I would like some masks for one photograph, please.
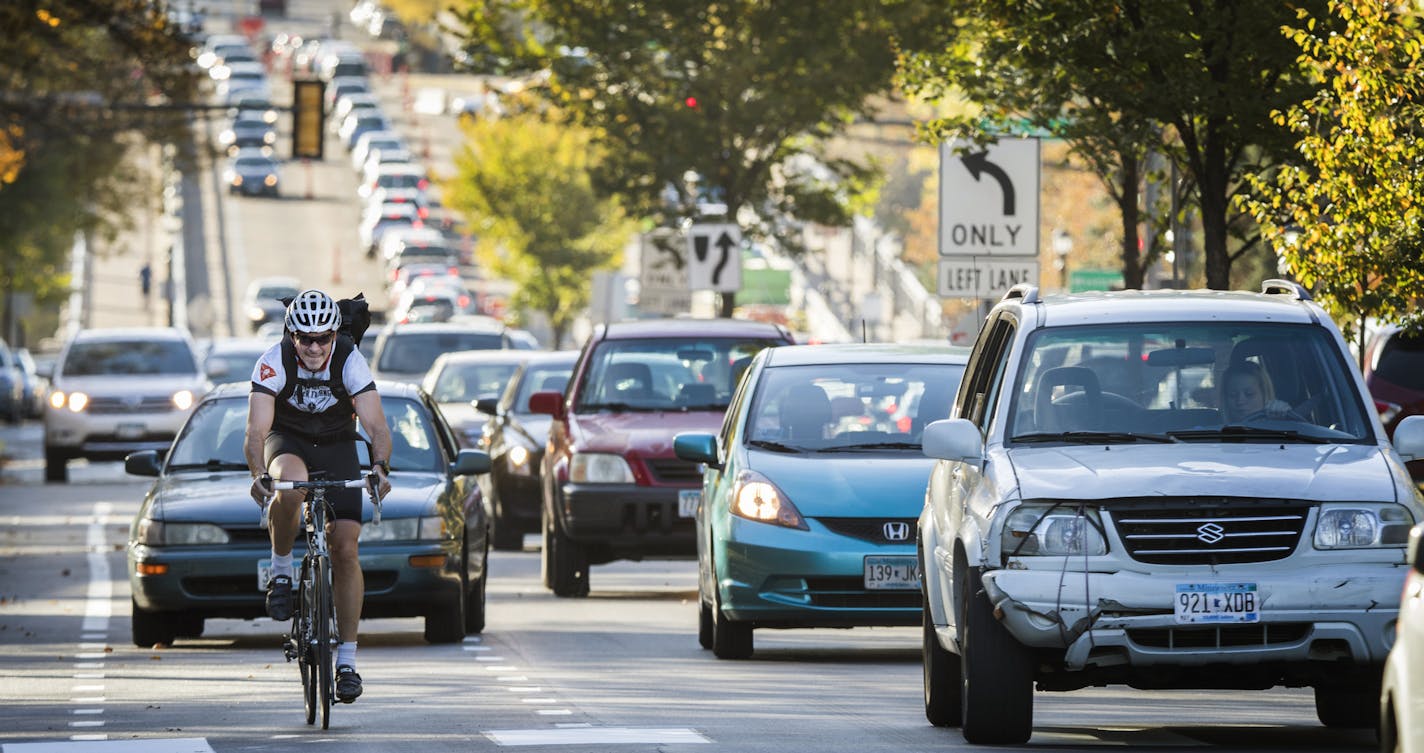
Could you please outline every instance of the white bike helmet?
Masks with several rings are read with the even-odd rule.
[[[293,332],[306,334],[323,333],[338,330],[341,322],[340,312],[334,300],[324,292],[314,289],[309,289],[300,293],[287,308],[285,323],[286,328]]]

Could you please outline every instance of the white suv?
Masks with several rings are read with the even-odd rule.
[[[1314,687],[1318,719],[1329,727],[1375,725],[1381,669],[1393,638],[1411,526],[1424,519],[1424,501],[1402,462],[1424,456],[1424,417],[1400,427],[1391,447],[1338,329],[1302,287],[1273,279],[1261,293],[1142,291],[1041,297],[1036,287],[1017,286],[991,311],[974,347],[951,417],[926,427],[923,451],[938,460],[929,482],[918,538],[925,599],[923,665],[926,715],[937,726],[959,726],[970,743],[1021,743],[1032,734],[1032,693],[1118,683],[1144,689]]]
[[[57,360],[44,421],[45,475],[47,481],[67,481],[67,461],[72,458],[122,459],[130,452],[152,449],[166,451],[196,400],[212,386],[200,366],[191,340],[184,331],[174,328],[83,329],[65,345]]]

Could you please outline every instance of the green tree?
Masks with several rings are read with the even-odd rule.
[[[1421,31],[1419,15],[1390,3],[1332,0],[1326,19],[1302,14],[1301,23],[1288,34],[1302,51],[1300,61],[1319,89],[1313,96],[1276,113],[1275,120],[1295,133],[1304,163],[1253,176],[1258,197],[1246,203],[1297,279],[1313,290],[1363,354],[1365,317],[1424,326],[1417,304],[1424,293],[1424,226],[1424,146],[1419,133],[1424,119],[1424,72],[1421,68]]]
[[[534,90],[593,130],[614,156],[599,166],[595,177],[600,191],[622,197],[630,213],[664,226],[699,215],[699,204],[722,203],[748,235],[775,235],[794,249],[792,229],[799,220],[844,225],[874,181],[872,167],[825,154],[825,139],[859,116],[871,116],[869,97],[890,90],[898,52],[939,42],[952,32],[951,20],[933,0],[847,0],[833,3],[739,0],[705,3],[653,0],[608,3],[597,0],[465,0],[457,12],[469,30],[468,53],[483,65],[505,69],[550,70],[549,84]],[[723,296],[722,315],[730,315],[734,296]]]
[[[552,120],[533,112],[504,119],[468,119],[463,128],[467,142],[456,157],[456,174],[446,185],[447,204],[463,212],[477,237],[480,262],[497,275],[516,284],[512,303],[516,309],[541,311],[548,317],[556,346],[562,342],[570,324],[588,304],[592,289],[588,283],[591,272],[614,268],[633,229],[615,201],[598,196],[593,187],[591,173],[605,156],[587,130]]]
[[[1270,118],[1271,110],[1302,99],[1310,89],[1293,64],[1297,51],[1278,31],[1294,17],[1296,7],[1323,8],[1325,0],[1303,0],[1293,3],[1241,3],[1236,0],[1134,0],[1106,5],[1088,0],[1066,0],[1049,4],[992,0],[951,0],[952,13],[964,20],[964,34],[935,55],[908,58],[905,74],[908,84],[928,95],[959,95],[978,108],[992,132],[1017,119],[1068,140],[1076,154],[1099,174],[1123,213],[1124,280],[1140,282],[1142,270],[1151,259],[1138,258],[1137,213],[1148,151],[1158,151],[1174,162],[1193,192],[1201,214],[1207,287],[1229,288],[1233,261],[1259,247],[1257,228],[1231,204],[1248,172],[1293,158],[1287,131]],[[981,141],[988,137],[971,132],[985,124],[958,117],[933,126],[942,135],[960,133]]]

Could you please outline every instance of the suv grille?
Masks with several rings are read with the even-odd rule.
[[[96,396],[91,399],[85,411],[91,414],[118,414],[166,412],[176,410],[171,400],[171,396],[146,396],[136,399],[125,399],[117,397]]]
[[[1126,634],[1136,644],[1149,647],[1168,649],[1188,649],[1267,646],[1298,643],[1308,635],[1312,627],[1310,623],[1272,623],[1225,627],[1128,629]]]
[[[819,517],[815,519],[835,533],[875,543],[915,543],[917,535],[917,518],[851,518]],[[906,537],[891,539],[887,532],[898,535],[903,532]]]
[[[1264,504],[1245,501],[1205,500],[1194,503],[1188,500],[1168,507],[1108,507],[1107,512],[1133,559],[1144,563],[1178,565],[1251,563],[1283,559],[1292,553],[1300,540],[1309,507],[1280,503]]]
[[[659,483],[685,485],[700,485],[703,477],[699,465],[678,459],[645,459],[644,462],[654,480]]]

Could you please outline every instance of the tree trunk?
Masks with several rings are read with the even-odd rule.
[[[1139,233],[1140,208],[1137,189],[1140,178],[1140,167],[1138,161],[1124,156],[1119,197],[1119,207],[1123,231],[1123,239],[1121,252],[1124,289],[1142,289],[1144,280],[1144,267],[1141,256],[1141,237]]]
[[[721,318],[732,318],[735,305],[736,293],[732,292],[728,292],[719,294],[719,311],[718,316]]]

